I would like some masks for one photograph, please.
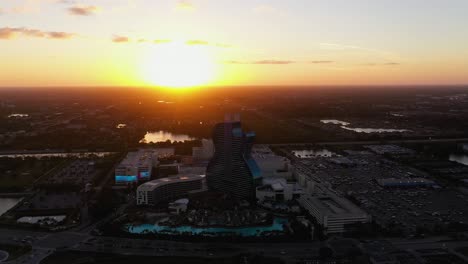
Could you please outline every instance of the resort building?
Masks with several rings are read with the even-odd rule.
[[[264,178],[262,181],[262,185],[256,188],[256,196],[257,200],[261,203],[265,201],[287,201],[299,198],[303,193],[303,189],[296,183],[289,183],[283,178]]]
[[[146,181],[151,179],[152,170],[153,166],[157,164],[157,156],[155,150],[147,149],[141,149],[135,152],[129,152],[122,162],[116,167],[115,172],[115,184],[125,184],[136,183],[140,181]]]
[[[235,199],[244,200],[255,200],[255,182],[261,178],[260,170],[251,155],[251,150],[255,137],[255,132],[243,133],[239,116],[237,115],[232,120],[230,116],[226,116],[225,122],[216,125],[213,131],[213,139],[215,147],[215,152],[213,157],[207,167],[207,181],[208,187],[212,190],[228,194]]]
[[[284,178],[289,180],[293,179],[294,168],[291,164],[290,160],[285,157],[279,156],[272,152],[268,146],[264,145],[255,145],[252,150],[252,158],[254,159],[260,170],[261,176],[263,178]]]
[[[327,195],[320,196],[302,195],[298,200],[302,207],[308,211],[312,216],[316,218],[317,222],[322,225],[326,234],[339,233],[343,233],[346,229],[346,225],[361,223],[367,223],[371,221],[371,216],[345,198],[340,197],[332,193],[328,193]]]
[[[161,202],[180,198],[189,194],[206,190],[205,177],[204,175],[197,175],[194,174],[190,175],[179,175],[155,180],[144,183],[137,188],[137,205],[155,205]]]

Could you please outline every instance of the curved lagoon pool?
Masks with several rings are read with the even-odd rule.
[[[274,218],[272,225],[266,226],[238,227],[229,228],[217,227],[208,227],[204,228],[200,227],[184,226],[174,227],[164,226],[160,226],[156,224],[127,225],[126,228],[129,233],[135,234],[158,233],[171,234],[178,235],[176,234],[190,233],[194,235],[207,235],[215,233],[220,234],[236,234],[245,237],[251,237],[260,235],[263,232],[280,231],[284,231],[283,225],[287,223],[287,219],[283,218]]]

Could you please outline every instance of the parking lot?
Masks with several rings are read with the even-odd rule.
[[[463,222],[468,223],[468,197],[452,188],[439,183],[437,179],[426,173],[367,150],[362,151],[344,151],[337,153],[341,156],[326,157],[296,158],[297,171],[307,174],[314,181],[324,183],[344,196],[350,199],[372,216],[376,223],[385,228],[391,228],[407,235],[413,234],[418,231],[431,230],[445,226],[450,223]],[[412,186],[395,188],[383,186],[376,181],[382,179],[391,179],[405,181],[412,179],[425,179],[435,184],[430,186]]]

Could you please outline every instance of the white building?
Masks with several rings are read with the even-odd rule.
[[[311,215],[317,219],[318,223],[324,227],[324,231],[326,234],[337,233],[344,233],[347,224],[366,223],[371,222],[371,217],[365,212],[363,210],[346,199],[338,196],[330,192],[325,195],[316,196],[308,195],[302,195],[298,200],[302,207],[308,211]]]
[[[251,154],[261,171],[261,177],[266,178],[271,178],[269,177],[278,178],[293,179],[294,168],[291,164],[290,160],[284,157],[274,154],[268,146],[262,145],[255,145],[252,150]]]
[[[205,175],[197,175],[194,174],[190,175],[179,175],[155,180],[144,183],[137,188],[137,205],[155,205],[160,202],[179,198],[186,195],[197,192],[205,191],[206,189]]]
[[[129,152],[122,162],[119,164],[115,170],[115,180],[116,184],[124,184],[133,183],[144,180],[148,180],[151,178],[152,170],[153,166],[157,164],[157,152],[153,149],[141,149],[135,152]]]
[[[262,185],[256,188],[256,196],[257,200],[261,203],[265,201],[288,201],[294,198],[299,198],[299,196],[303,194],[302,188],[296,183],[288,183],[286,179],[282,178],[264,178],[262,181]]]

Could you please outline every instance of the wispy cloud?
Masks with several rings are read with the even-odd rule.
[[[89,16],[93,14],[94,14],[100,10],[100,8],[96,6],[74,6],[67,9],[69,13],[69,14],[73,15],[82,16]]]
[[[186,43],[188,45],[209,45],[209,42],[202,40],[187,40]]]
[[[120,43],[133,43],[131,42],[140,43],[151,43],[157,45],[167,44],[173,42],[173,40],[169,39],[156,39],[152,40],[148,38],[141,38],[133,40],[129,37],[121,35],[114,35],[112,39],[113,42]],[[183,42],[185,45],[196,46],[210,46],[220,48],[230,48],[233,46],[229,44],[219,43],[211,43],[208,41],[196,39],[191,39],[193,40],[187,40]]]
[[[387,62],[383,63],[371,63],[363,64],[366,66],[397,66],[401,65],[401,63],[395,62]]]
[[[120,36],[116,35],[112,37],[112,42],[117,43],[127,43],[131,41],[129,37],[125,36]]]
[[[184,1],[179,1],[177,4],[176,8],[179,10],[189,10],[191,11],[195,9],[195,6],[190,2],[186,0],[182,0]]]
[[[285,65],[297,63],[296,61],[286,60],[274,60],[268,59],[270,60],[266,60],[248,61],[237,61],[235,60],[225,61],[226,64],[247,64],[266,65]]]
[[[209,41],[194,39],[196,40],[188,40],[184,43],[187,45],[198,45],[211,46],[219,48],[231,48],[232,46],[232,45],[224,43],[210,43]]]
[[[150,43],[150,42],[154,44],[164,44],[172,42],[172,40],[168,39],[160,39],[150,40],[145,38],[141,38],[136,41],[138,43]]]
[[[25,27],[20,28],[16,28],[4,27],[0,29],[0,39],[2,39],[7,40],[16,38],[18,36],[34,37],[38,38],[59,39],[69,39],[75,36],[75,34],[73,33],[64,32],[48,31],[44,31],[36,29],[24,28]]]
[[[328,60],[311,60],[313,61],[309,61],[308,63],[313,64],[327,64],[334,63],[334,61]]]

